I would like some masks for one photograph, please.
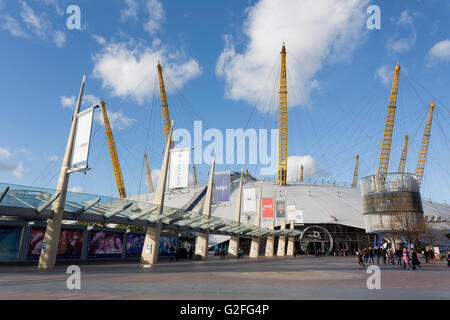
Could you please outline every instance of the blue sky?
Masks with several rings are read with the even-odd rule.
[[[116,0],[112,1],[0,0],[0,64],[3,75],[0,79],[0,181],[53,188],[56,183],[73,112],[74,98],[78,93],[82,75],[87,74],[84,108],[103,97],[109,111],[128,195],[146,191],[143,153],[147,152],[156,178],[164,149],[159,91],[155,91],[156,61],[160,59],[164,69],[171,116],[177,128],[192,130],[194,120],[203,120],[203,128],[231,129],[242,128],[277,128],[279,57],[282,42],[286,41],[288,88],[288,154],[291,158],[287,175],[296,176],[299,164],[304,163],[306,176],[314,180],[351,185],[355,155],[360,154],[360,177],[377,170],[385,117],[395,64],[400,60],[401,68],[396,118],[389,171],[397,170],[405,133],[410,135],[406,168],[414,173],[430,102],[435,99],[436,105],[421,197],[450,202],[450,108],[449,78],[450,64],[450,4],[446,1],[292,1],[208,1]],[[72,190],[115,196],[117,192],[102,121],[94,121],[89,173],[72,173],[70,180]],[[74,3],[81,8],[81,30],[68,30],[66,8]],[[381,30],[368,30],[366,8],[374,4],[381,8]],[[206,182],[209,165],[197,165],[198,180]],[[239,170],[242,165],[217,165],[217,170]],[[261,165],[246,165],[250,172],[258,176]]]

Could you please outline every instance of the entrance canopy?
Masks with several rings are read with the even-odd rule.
[[[63,220],[118,224],[150,227],[159,222],[163,223],[162,228],[168,230],[199,232],[207,232],[221,235],[251,237],[286,236],[297,237],[303,233],[298,230],[272,230],[213,216],[209,218],[200,214],[183,209],[164,206],[161,214],[159,214],[158,206],[150,203],[126,199],[120,199],[104,196],[72,192],[67,192],[63,216]],[[53,217],[51,206],[54,200],[59,196],[59,192],[53,189],[0,183],[0,194],[4,196],[0,198],[0,215],[4,218],[19,218],[29,220],[46,220]]]

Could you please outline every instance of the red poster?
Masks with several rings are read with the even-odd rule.
[[[263,198],[262,201],[262,206],[263,212],[262,214],[263,218],[273,218],[273,198]]]

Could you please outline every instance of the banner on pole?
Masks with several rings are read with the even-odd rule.
[[[262,201],[262,214],[263,218],[273,218],[274,207],[273,206],[273,198],[263,198]]]
[[[229,202],[230,200],[230,173],[229,171],[227,172],[218,172],[214,173],[214,188],[213,186],[214,194],[214,202],[216,203]]]
[[[170,155],[170,161],[169,184],[169,189],[184,188],[188,187],[189,175],[189,171],[190,153],[191,147],[187,148],[172,149]]]
[[[296,209],[295,212],[295,223],[304,223],[303,220],[303,210],[299,209]]]
[[[286,210],[285,201],[276,201],[276,218],[286,218]]]
[[[93,118],[93,114],[95,106],[78,113],[77,117],[77,121],[73,146],[72,153],[70,168],[69,167],[68,172],[84,171],[88,170],[88,159],[90,142],[92,125]]]
[[[286,206],[287,212],[287,220],[291,221],[295,220],[295,212],[296,208],[295,204],[290,204],[292,205],[288,205]]]
[[[243,189],[243,212],[256,212],[256,189],[254,188],[247,188]]]

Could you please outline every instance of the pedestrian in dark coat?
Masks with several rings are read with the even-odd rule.
[[[414,250],[411,255],[411,259],[412,269],[415,270],[416,268],[416,267],[420,270],[422,270],[420,265],[420,261],[419,258],[418,253]]]

